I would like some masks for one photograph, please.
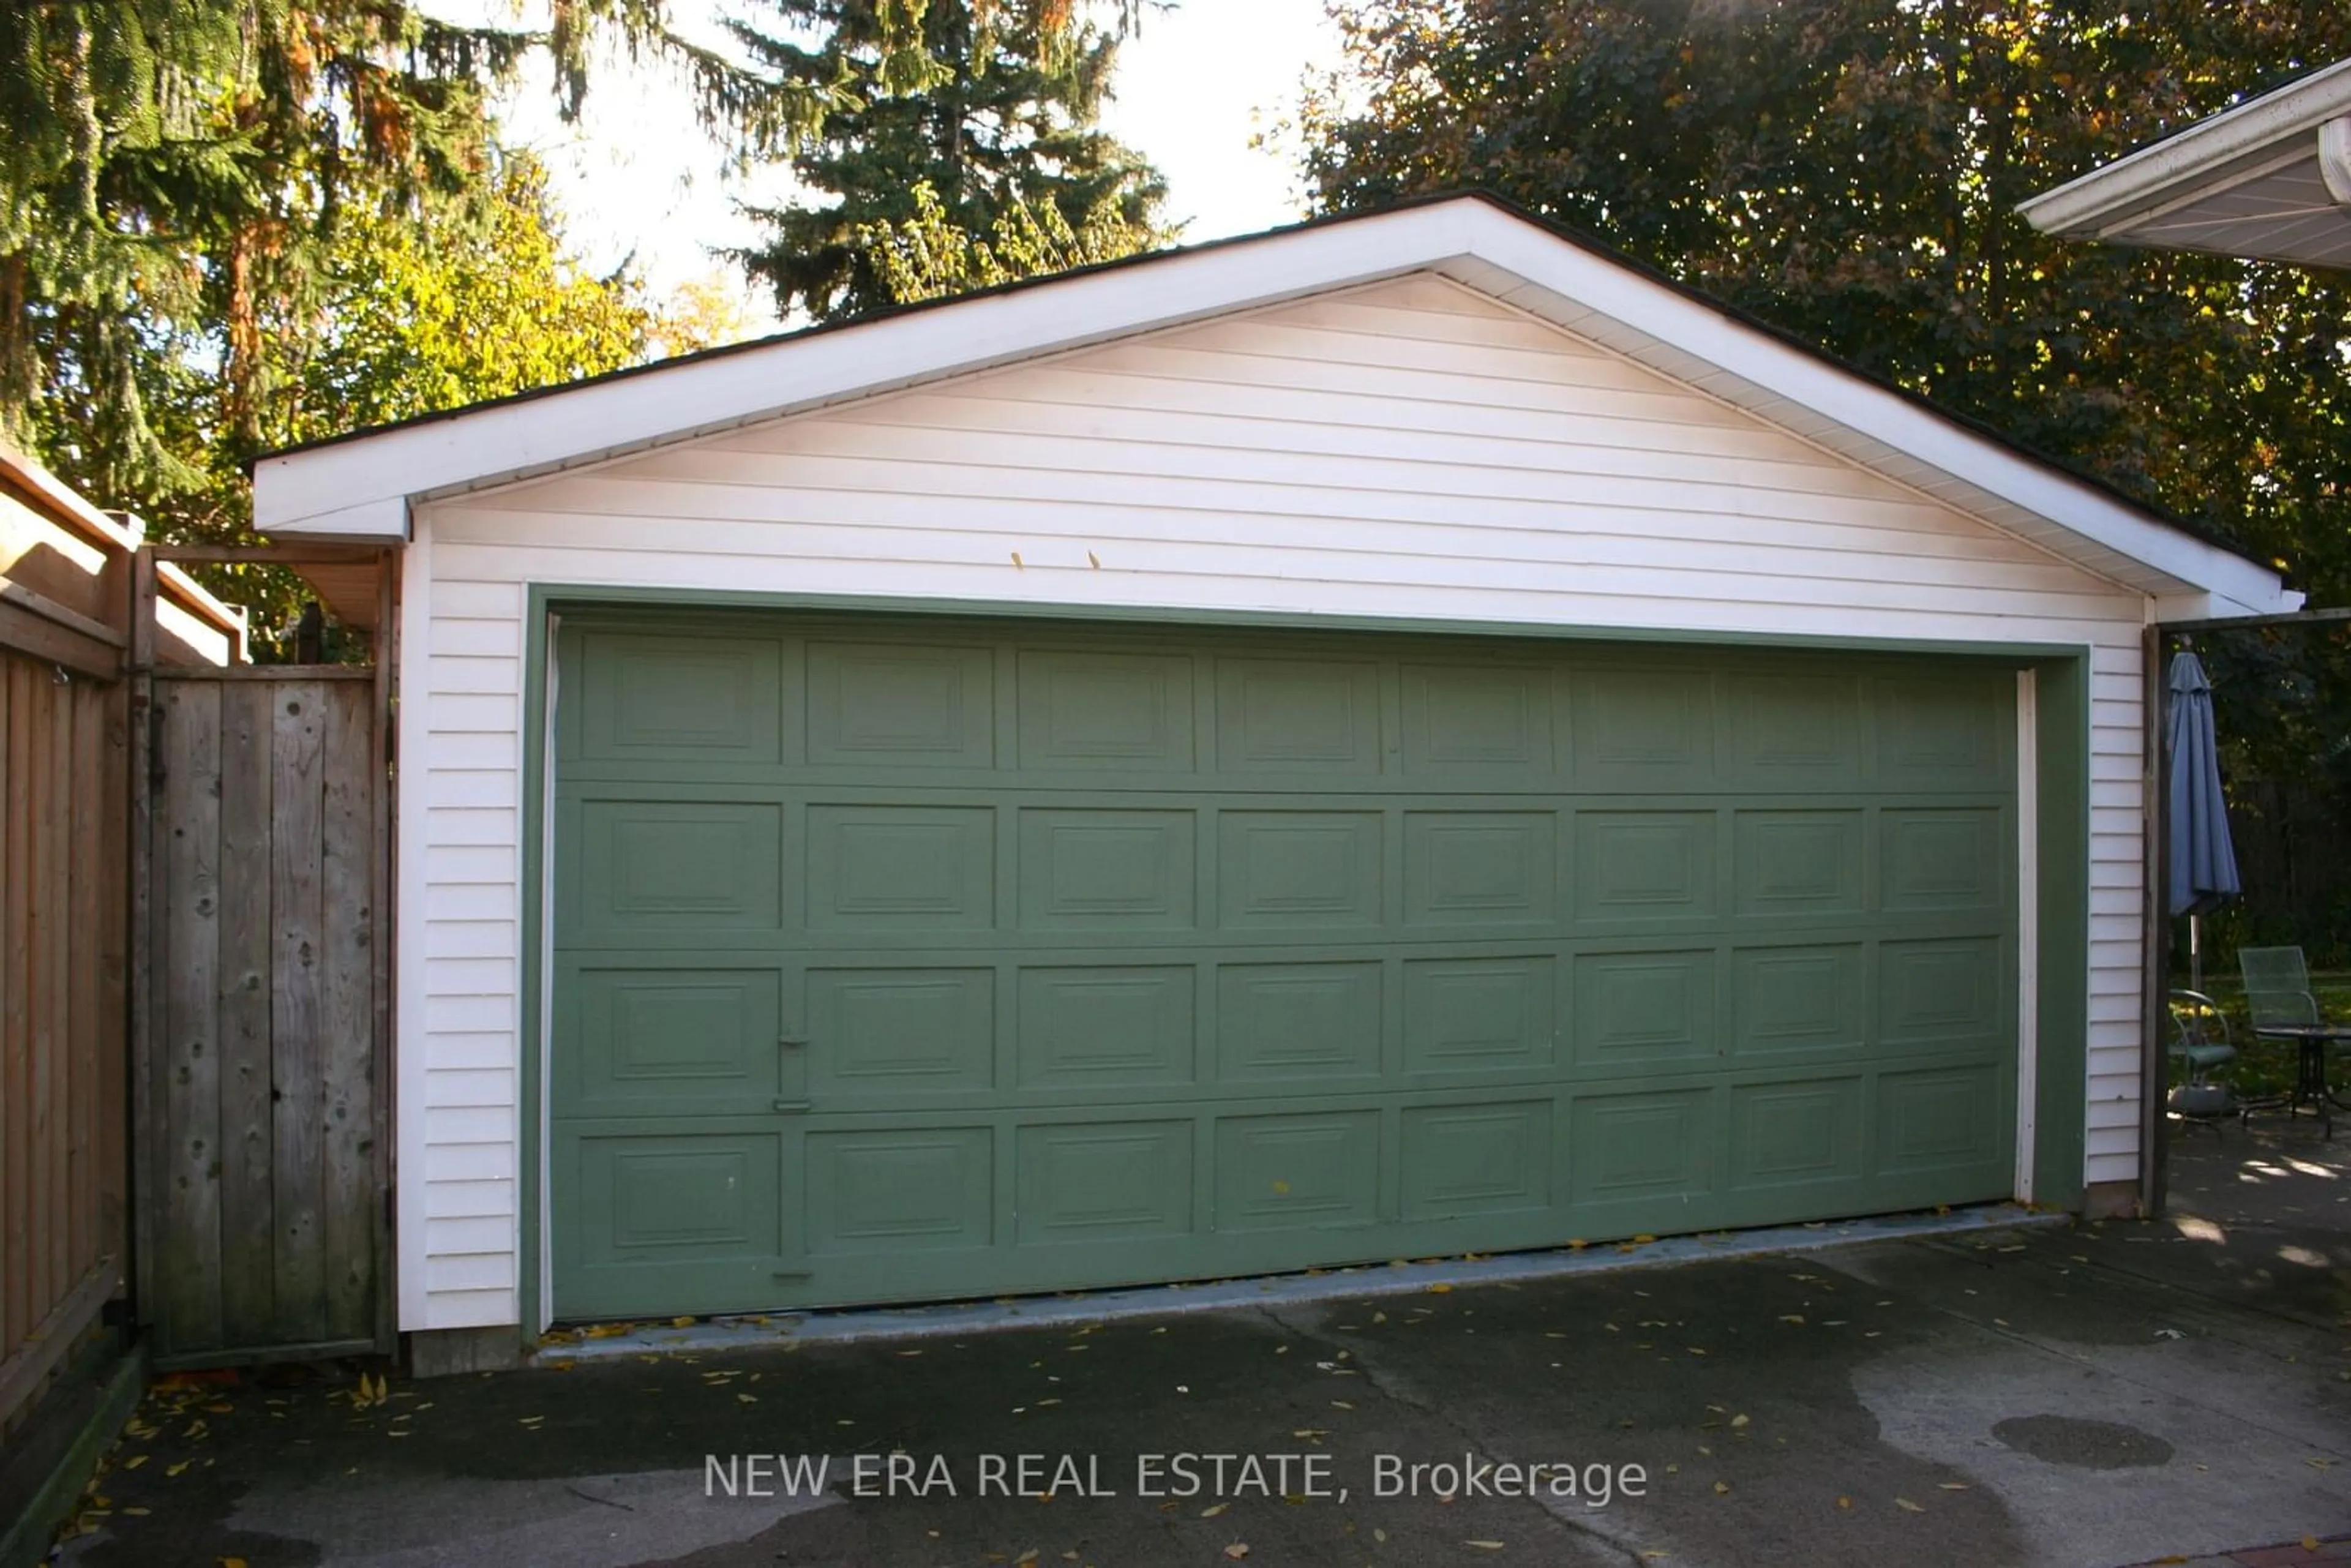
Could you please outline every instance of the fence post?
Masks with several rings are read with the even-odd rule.
[[[154,1113],[152,919],[152,806],[156,712],[153,700],[156,574],[152,547],[141,545],[133,556],[127,615],[129,655],[128,748],[129,752],[130,883],[126,998],[130,1058],[133,1296],[137,1322],[152,1322],[155,1193],[152,1189],[162,1164]]]

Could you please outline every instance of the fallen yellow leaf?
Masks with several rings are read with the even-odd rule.
[[[1199,1517],[1206,1519],[1217,1517],[1227,1511],[1230,1503],[1218,1503],[1203,1510]]]
[[[1235,1542],[1227,1545],[1223,1550],[1223,1555],[1229,1560],[1238,1561],[1249,1556],[1249,1549],[1246,1543]]]
[[[1910,1512],[1922,1513],[1927,1511],[1921,1506],[1905,1498],[1897,1497],[1895,1500],[1898,1508]]]
[[[1472,1539],[1463,1542],[1466,1546],[1475,1549],[1486,1551],[1499,1551],[1503,1549],[1504,1542],[1499,1541]]]
[[[1427,1293],[1444,1294],[1451,1292],[1454,1288],[1450,1283],[1439,1282],[1432,1284],[1427,1287]]]
[[[1726,1495],[1732,1490],[1727,1481],[1717,1480],[1713,1485],[1713,1490],[1719,1495]]]
[[[1836,1507],[1841,1510],[1850,1511],[1854,1505],[1851,1496],[1839,1496],[1836,1500]]]

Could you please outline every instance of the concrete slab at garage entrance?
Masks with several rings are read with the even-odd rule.
[[[405,1568],[948,1563],[1640,1564],[1732,1568],[1757,1563],[2098,1568],[2343,1534],[2351,1517],[2351,1368],[2342,1334],[2351,1250],[2286,1261],[2269,1227],[2234,1224],[2222,1240],[2185,1239],[2169,1225],[2044,1226],[1386,1297],[901,1341],[640,1355],[557,1370],[394,1384],[384,1404],[354,1404],[349,1380],[191,1385],[160,1393],[99,1484],[110,1510],[64,1555],[77,1568]],[[1505,1462],[1642,1467],[1641,1493],[1588,1508],[1580,1497],[1374,1496],[1383,1465],[1458,1466]],[[1222,1495],[1141,1496],[1143,1458],[1183,1453],[1316,1457],[1327,1479],[1266,1496],[1231,1469]],[[746,1455],[831,1458],[829,1482],[815,1494],[728,1495],[710,1473]],[[844,1464],[896,1452],[952,1476],[956,1491],[856,1497]],[[1054,1497],[978,1495],[982,1465],[1044,1455],[1026,1490],[1049,1490],[1061,1455],[1078,1463]],[[2256,1157],[2330,1171],[2337,1187],[2351,1173],[2314,1145]],[[1119,1495],[1080,1495],[1072,1478]]]

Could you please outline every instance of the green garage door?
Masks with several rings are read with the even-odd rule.
[[[2013,674],[1959,662],[1357,635],[1292,635],[712,613],[685,618],[566,616],[559,646],[549,1161],[555,1310],[567,1318],[932,1299],[1186,1279],[1794,1220],[2000,1197],[2012,1187],[2017,996]]]

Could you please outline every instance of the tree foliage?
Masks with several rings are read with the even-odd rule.
[[[254,437],[263,448],[283,447],[606,372],[657,356],[710,346],[709,329],[664,308],[626,278],[587,275],[566,253],[542,169],[525,154],[499,152],[477,193],[472,223],[426,229],[398,215],[366,214],[340,226],[306,298],[261,301],[256,326],[256,377],[270,389],[254,412]],[[204,481],[156,497],[149,521],[173,538],[249,538],[249,499],[240,443],[215,442],[194,448],[207,465]],[[302,592],[289,574],[266,568],[216,568],[211,584],[250,609],[265,643],[282,642],[300,609]],[[199,429],[224,425],[227,384],[201,379],[167,407]]]
[[[1130,256],[1157,243],[1155,231],[1130,220],[1114,201],[1104,199],[1074,229],[1057,205],[1016,199],[981,238],[954,224],[935,192],[925,183],[914,187],[913,217],[899,223],[875,223],[856,233],[855,245],[871,257],[882,290],[891,303],[905,306]]]
[[[1310,97],[1303,120],[1305,171],[1321,208],[1347,211],[1438,190],[1481,186],[1573,226],[1862,366],[2210,527],[2284,566],[2317,604],[2351,604],[2351,280],[2342,274],[2047,238],[2016,214],[2017,203],[2300,72],[2351,54],[2351,12],[2335,0],[1373,0],[1346,18],[1349,70]],[[2239,768],[2275,778],[2324,769],[2339,798],[2351,791],[2351,641],[2297,631],[2207,639]]]
[[[243,465],[265,447],[330,427],[509,391],[528,378],[611,367],[619,340],[648,340],[623,287],[568,281],[528,320],[502,276],[542,286],[551,276],[543,186],[498,152],[488,99],[534,53],[551,58],[562,111],[580,111],[590,50],[601,40],[672,56],[696,81],[705,119],[746,146],[780,144],[812,123],[813,100],[678,40],[658,0],[556,0],[551,29],[455,26],[402,0],[23,0],[0,10],[0,430],[106,504],[141,511],[167,536],[233,538],[246,526]],[[393,325],[372,307],[396,298],[421,315]]]
[[[998,225],[1050,221],[1074,235],[1118,235],[1137,249],[1166,240],[1156,216],[1165,183],[1139,156],[1114,141],[1097,123],[1120,40],[1136,19],[1132,7],[1109,11],[1074,0],[933,0],[919,12],[919,58],[901,48],[887,0],[768,0],[761,23],[737,20],[735,36],[770,80],[834,96],[790,162],[809,198],[784,207],[755,210],[770,236],[739,258],[774,290],[779,312],[827,321],[859,315],[896,301],[888,268],[950,227],[1005,261]]]

